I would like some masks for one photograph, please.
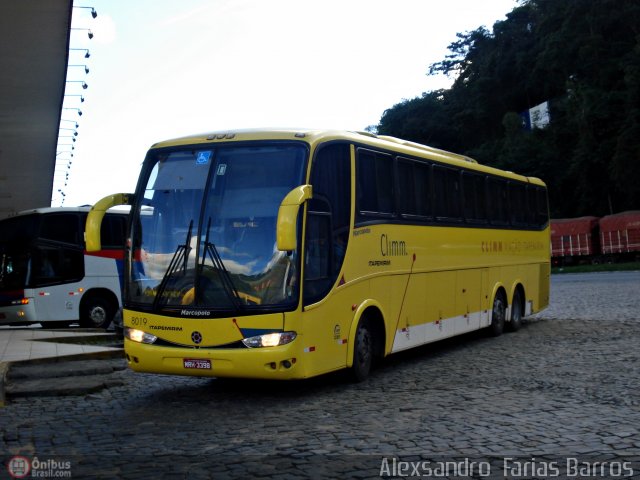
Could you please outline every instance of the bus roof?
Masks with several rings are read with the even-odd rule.
[[[16,213],[11,217],[20,216],[35,214],[46,214],[50,213],[71,212],[87,212],[91,209],[90,205],[85,207],[43,207],[25,210]]]
[[[78,207],[43,207],[32,209],[24,210],[11,215],[9,217],[5,217],[6,219],[29,215],[40,214],[61,213],[84,212],[89,212],[92,206],[80,206]],[[124,211],[110,210],[109,213],[119,213],[128,214],[128,210]]]
[[[491,174],[508,177],[542,186],[546,185],[540,179],[533,177],[528,177],[480,164],[475,160],[467,156],[390,136],[373,134],[368,132],[337,130],[303,129],[243,129],[212,132],[166,140],[152,145],[152,149],[178,146],[262,140],[293,140],[304,141],[312,146],[322,141],[337,140],[344,140],[352,142],[408,155],[417,156]]]

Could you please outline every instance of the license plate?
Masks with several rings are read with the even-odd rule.
[[[191,359],[183,358],[183,365],[185,369],[212,369],[211,361],[207,359]]]

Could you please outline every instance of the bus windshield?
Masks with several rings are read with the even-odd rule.
[[[28,255],[23,252],[13,252],[0,245],[0,290],[22,289],[26,286],[28,277],[30,263]]]
[[[1,237],[0,242],[0,290],[17,289],[24,288],[27,281],[29,258],[26,245],[29,245],[32,235],[32,222],[25,221],[23,218],[10,218],[2,221]]]
[[[79,239],[79,213],[56,212],[48,214],[31,214],[3,220],[0,228],[3,234],[0,243],[0,290],[32,288],[65,283],[84,277],[84,267],[82,246]]]
[[[132,234],[133,242],[132,255],[125,293],[126,301],[146,310],[195,308],[222,315],[243,310],[270,307],[286,308],[297,302],[296,252],[281,252],[276,249],[276,219],[280,203],[290,190],[303,183],[308,150],[300,143],[263,143],[256,144],[163,150],[151,153],[147,160],[137,196],[138,200]]]

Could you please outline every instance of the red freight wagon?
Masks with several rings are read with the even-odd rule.
[[[574,257],[582,257],[599,255],[598,227],[598,217],[592,216],[587,216],[583,217],[566,219],[551,219],[551,237],[552,255],[555,259],[556,263],[561,260],[572,261]]]
[[[600,219],[600,234],[602,254],[621,254],[635,252],[640,252],[640,211],[628,211],[606,216]]]

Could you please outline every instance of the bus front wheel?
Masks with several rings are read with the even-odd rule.
[[[80,310],[80,322],[83,327],[94,328],[107,328],[111,322],[115,313],[115,310],[109,301],[98,295],[93,295],[84,301]]]
[[[351,369],[351,377],[357,382],[364,381],[368,376],[371,369],[373,358],[373,339],[371,327],[366,319],[362,319],[359,324],[356,333],[354,344],[353,363]]]
[[[489,328],[492,336],[500,336],[503,332],[505,323],[506,311],[506,302],[504,298],[504,294],[499,291],[496,295],[494,299],[492,311],[492,318],[491,323]]]

